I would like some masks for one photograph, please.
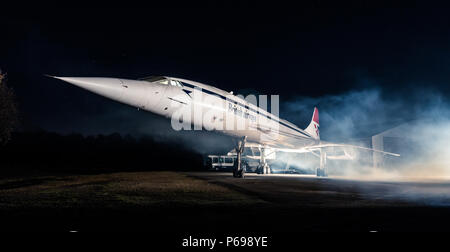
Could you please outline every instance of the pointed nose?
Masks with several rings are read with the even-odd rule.
[[[119,79],[113,78],[86,77],[63,77],[49,76],[63,81],[64,81],[79,87],[108,98],[115,100],[120,100],[123,94],[123,84]]]

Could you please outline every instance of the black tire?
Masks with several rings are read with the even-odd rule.
[[[242,168],[238,173],[238,178],[244,178],[245,176],[245,172]]]
[[[317,176],[320,177],[326,177],[325,170],[323,169],[319,169],[321,168],[317,169]]]
[[[246,172],[243,172],[242,168],[241,170],[234,170],[233,173],[233,177],[237,178],[241,178],[245,175],[242,175]]]

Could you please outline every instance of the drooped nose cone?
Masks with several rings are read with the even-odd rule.
[[[51,76],[51,77],[65,81],[79,87],[108,98],[115,100],[120,100],[123,94],[123,84],[119,79],[115,78],[110,78],[88,77],[61,77]]]
[[[156,84],[145,81],[111,78],[89,77],[61,77],[49,76],[69,83],[97,94],[113,100],[159,114],[163,113],[165,110],[162,109],[160,102],[166,91],[167,85]]]

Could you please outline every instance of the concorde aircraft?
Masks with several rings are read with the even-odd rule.
[[[164,76],[155,76],[135,80],[115,78],[83,77],[63,77],[49,76],[69,83],[97,94],[128,105],[172,119],[172,127],[177,130],[184,129],[202,129],[218,131],[238,139],[236,146],[237,160],[233,173],[234,177],[244,178],[245,170],[241,165],[241,155],[245,147],[255,147],[260,149],[260,164],[257,169],[258,173],[269,173],[270,169],[266,161],[266,156],[273,152],[310,153],[318,157],[320,161],[317,170],[317,176],[326,176],[326,160],[343,158],[336,156],[327,156],[327,148],[354,148],[377,152],[388,155],[399,156],[398,154],[353,145],[325,142],[320,140],[319,121],[319,110],[315,107],[310,125],[303,129],[266,111],[268,109],[256,106],[256,99],[244,99],[229,92],[201,83],[184,79]],[[349,156],[345,153],[344,158]]]

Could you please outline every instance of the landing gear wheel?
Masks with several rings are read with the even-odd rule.
[[[327,175],[325,171],[325,169],[322,169],[318,168],[316,172],[316,176],[319,177],[327,177]]]
[[[243,169],[242,168],[238,174],[238,177],[241,178],[245,178],[245,170]]]
[[[244,178],[245,176],[245,171],[242,169],[238,171],[234,170],[233,173],[233,177],[238,178]]]
[[[256,169],[256,173],[258,174],[262,174],[262,168],[259,164]]]

